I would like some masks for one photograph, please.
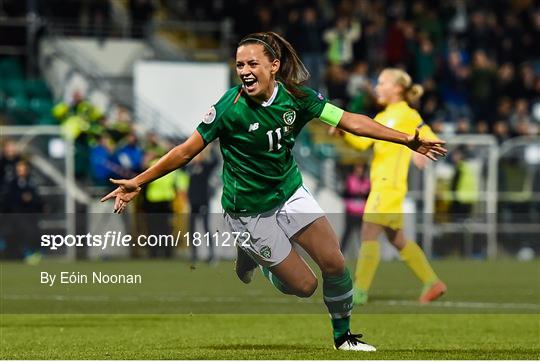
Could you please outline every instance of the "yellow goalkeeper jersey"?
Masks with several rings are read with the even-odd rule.
[[[407,191],[407,178],[409,166],[412,154],[412,150],[402,145],[384,141],[361,137],[346,133],[345,138],[346,142],[357,149],[364,150],[372,146],[374,154],[370,170],[370,177],[372,186],[372,190],[391,189],[395,189],[403,191]],[[424,124],[418,112],[409,106],[404,100],[387,106],[384,110],[376,115],[375,120],[380,123],[386,126],[413,136],[416,128],[420,126],[420,137],[428,139],[437,139],[436,135],[432,132],[429,126]]]

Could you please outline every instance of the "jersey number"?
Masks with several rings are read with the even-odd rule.
[[[269,148],[268,151],[270,152],[274,151],[274,146],[275,148],[273,133],[275,132],[277,137],[276,138],[276,143],[277,147],[276,150],[282,149],[282,145],[280,143],[282,135],[281,134],[281,128],[277,128],[276,130],[270,130],[266,133],[268,137],[269,144]]]

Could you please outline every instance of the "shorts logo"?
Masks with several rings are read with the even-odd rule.
[[[216,110],[214,106],[212,106],[209,110],[204,116],[202,122],[206,124],[210,124],[215,120],[216,116]]]
[[[323,101],[324,100],[324,96],[319,92],[317,92],[317,96],[319,100]]]
[[[262,245],[260,252],[261,256],[267,259],[269,259],[271,256],[271,250],[269,246],[264,245],[263,247]]]
[[[296,112],[293,110],[289,110],[283,114],[283,118],[284,122],[288,125],[292,125],[294,123],[296,116]]]

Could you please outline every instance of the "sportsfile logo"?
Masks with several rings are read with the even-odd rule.
[[[82,235],[73,235],[45,234],[41,236],[41,246],[52,250],[56,250],[63,247],[97,247],[103,250],[109,247],[155,247],[159,246],[166,247],[176,247],[185,243],[188,246],[192,245],[197,247],[204,245],[208,246],[212,245],[218,247],[218,246],[227,247],[240,245],[246,247],[249,245],[250,237],[250,232],[240,232],[216,231],[215,233],[187,232],[178,231],[175,235],[171,234],[142,234],[135,236],[119,231],[108,231],[102,234],[93,234],[89,233]]]

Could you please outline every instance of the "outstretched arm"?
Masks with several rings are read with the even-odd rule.
[[[437,139],[431,140],[420,138],[418,128],[414,136],[406,134],[383,125],[366,116],[345,111],[342,116],[337,126],[337,128],[358,136],[363,136],[396,143],[404,145],[415,151],[425,155],[432,160],[436,160],[438,156],[445,156],[447,151],[443,146],[445,142]]]
[[[153,165],[143,172],[131,179],[111,180],[112,183],[118,186],[116,189],[101,199],[101,202],[114,198],[115,199],[114,210],[115,213],[121,213],[129,202],[140,192],[141,186],[159,178],[167,174],[172,171],[185,166],[189,161],[203,150],[206,146],[202,137],[196,130],[185,142],[175,147],[162,157]]]

